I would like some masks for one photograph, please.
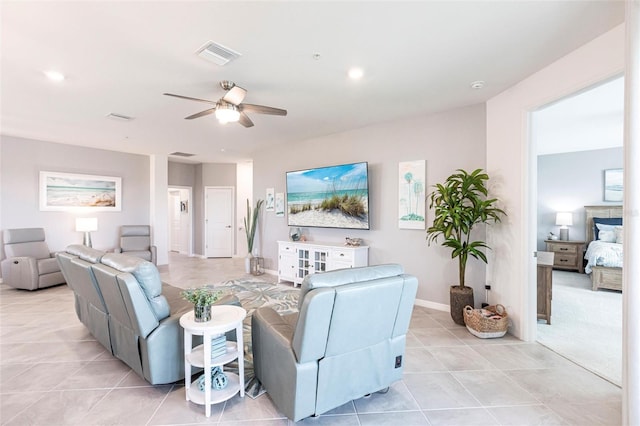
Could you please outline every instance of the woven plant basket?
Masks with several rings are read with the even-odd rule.
[[[468,305],[464,308],[464,322],[469,332],[479,338],[497,338],[505,335],[508,327],[508,315],[503,305],[502,304],[492,305],[482,309],[474,309]]]

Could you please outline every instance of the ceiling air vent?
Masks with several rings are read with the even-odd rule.
[[[133,119],[133,117],[127,116],[122,114],[114,113],[110,113],[105,117],[109,118],[122,121],[129,121]]]
[[[168,154],[174,156],[186,157],[190,157],[195,156],[195,154],[180,152],[175,152]]]
[[[209,41],[206,43],[195,52],[200,57],[204,59],[222,66],[233,60],[238,58],[242,55],[235,51],[220,44],[216,43],[212,41]]]

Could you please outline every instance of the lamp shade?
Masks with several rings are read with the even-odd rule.
[[[97,231],[98,227],[97,222],[97,218],[76,218],[76,231],[81,232],[88,232]]]
[[[556,215],[556,225],[565,226],[571,226],[572,224],[572,213],[570,212],[558,212]]]

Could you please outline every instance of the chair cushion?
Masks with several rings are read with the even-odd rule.
[[[81,259],[91,263],[98,263],[101,259],[105,252],[98,250],[82,245],[70,245],[64,250],[68,253],[78,257]]]
[[[123,254],[140,258],[150,262],[152,261],[151,256],[151,251],[130,251],[126,250],[128,251],[123,252]]]
[[[146,297],[150,300],[160,295],[162,291],[162,283],[159,272],[154,264],[137,257],[122,254],[112,253],[107,253],[102,258],[101,263],[111,267],[122,272],[127,272],[132,274],[136,279],[145,293]]]
[[[150,236],[150,225],[125,225],[121,227],[121,237],[140,236]]]
[[[60,272],[60,267],[58,262],[56,258],[48,258],[44,259],[37,260],[38,270],[39,275],[43,275],[58,272]]]
[[[150,245],[150,238],[147,236],[131,236],[121,238],[121,246],[122,250],[127,252],[132,251],[149,251]]]
[[[37,259],[44,259],[52,257],[47,245],[44,241],[36,241],[34,242],[30,242],[9,244],[5,244],[5,253],[8,258],[13,257],[31,257]]]
[[[8,229],[4,230],[3,234],[3,238],[4,244],[10,244],[32,242],[41,241],[45,241],[45,236],[43,228],[25,228],[21,229]]]
[[[307,275],[302,282],[300,292],[298,304],[298,308],[301,310],[305,294],[316,288],[328,287],[332,287],[377,279],[402,275],[404,271],[402,266],[398,264],[386,264],[382,265],[370,266],[346,269]]]

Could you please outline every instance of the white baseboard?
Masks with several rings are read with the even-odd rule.
[[[446,312],[450,312],[450,306],[448,305],[443,304],[429,301],[420,299],[416,299],[414,304],[418,306],[419,306],[436,310]]]

